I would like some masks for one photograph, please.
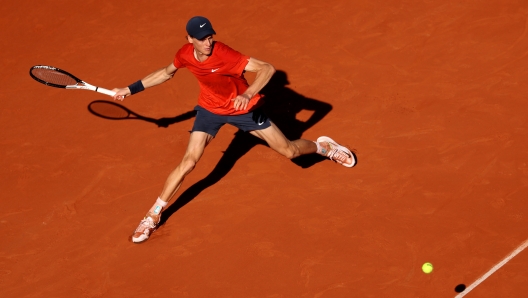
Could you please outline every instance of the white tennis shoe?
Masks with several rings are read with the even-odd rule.
[[[153,215],[149,213],[146,217],[142,220],[132,236],[132,242],[136,243],[140,243],[145,241],[149,238],[151,233],[155,231],[158,227],[159,222],[160,220],[160,216],[158,215]]]
[[[345,147],[340,145],[331,138],[324,136],[322,136],[317,139],[317,143],[327,143],[329,148],[325,148],[322,153],[331,160],[340,164],[346,167],[352,167],[356,164],[356,160],[354,155],[349,149]]]

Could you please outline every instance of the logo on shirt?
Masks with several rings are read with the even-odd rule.
[[[215,72],[220,69],[218,68],[214,69],[212,69],[211,72]]]
[[[202,25],[201,23],[200,28],[202,28],[207,24],[205,23],[203,24]]]

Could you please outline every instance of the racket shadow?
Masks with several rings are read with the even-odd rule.
[[[159,127],[163,127],[165,128],[172,124],[173,124],[190,119],[194,117],[196,113],[195,111],[189,111],[177,116],[173,117],[166,117],[157,119],[144,116],[138,114],[134,112],[122,105],[112,101],[102,100],[98,100],[91,102],[88,106],[88,111],[92,114],[98,117],[110,120],[140,120],[156,124]]]

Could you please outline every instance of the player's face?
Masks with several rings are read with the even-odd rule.
[[[198,54],[209,56],[211,54],[214,40],[213,39],[213,35],[209,35],[202,39],[197,39],[193,37],[188,36],[188,38],[189,42],[193,44],[194,48]]]

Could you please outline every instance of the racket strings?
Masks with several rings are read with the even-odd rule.
[[[33,75],[41,80],[52,84],[64,86],[72,85],[76,85],[78,83],[75,79],[68,75],[54,70],[48,69],[35,68],[35,69],[30,70]]]

